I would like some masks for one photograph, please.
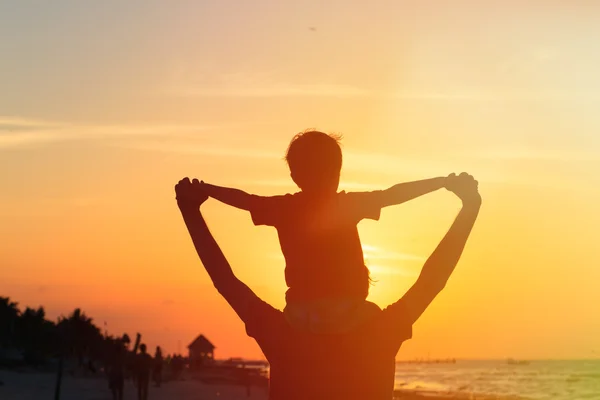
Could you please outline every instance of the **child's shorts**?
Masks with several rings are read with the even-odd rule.
[[[343,299],[324,299],[309,301],[296,301],[288,303],[284,310],[284,314],[287,321],[292,327],[304,331],[320,334],[331,334],[344,333],[352,330],[381,310],[377,305],[371,302],[364,300],[341,298]]]

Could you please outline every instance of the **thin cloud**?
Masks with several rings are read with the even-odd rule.
[[[238,184],[250,185],[255,186],[274,187],[284,189],[295,188],[296,186],[294,182],[290,179],[287,180],[283,179],[259,180],[253,180],[241,182],[238,182]],[[365,190],[363,191],[382,189],[381,185],[376,185],[374,184],[342,180],[339,186],[340,190],[353,191],[358,191]]]
[[[44,216],[59,215],[61,211],[65,206],[71,209],[110,206],[117,204],[120,199],[108,196],[98,197],[85,196],[62,197],[36,196],[19,200],[21,207],[15,209],[13,202],[8,200],[0,201],[0,217],[8,217],[23,216],[27,217],[36,216]]]
[[[368,267],[370,272],[374,275],[397,275],[409,277],[413,277],[418,276],[418,272],[402,267],[398,266],[389,266],[377,264],[369,264]]]
[[[492,99],[492,97],[484,93],[460,91],[450,92],[424,91],[414,91],[410,92],[384,93],[380,96],[403,100],[413,100],[436,101],[488,101]]]
[[[287,188],[295,185],[291,179],[287,180],[282,179],[260,180],[253,180],[238,182],[238,184],[245,184],[256,186],[274,187],[281,188]]]
[[[50,127],[63,126],[64,124],[48,121],[33,119],[29,119],[16,116],[4,116],[0,115],[0,131],[7,130],[23,128],[39,128]]]
[[[296,97],[321,97],[344,98],[380,98],[435,101],[468,100],[492,100],[492,96],[476,92],[441,92],[424,90],[395,92],[369,89],[351,85],[322,83],[307,84],[287,82],[263,82],[259,85],[250,81],[246,82],[240,81],[233,81],[210,87],[210,84],[195,85],[192,83],[188,83],[171,86],[163,91],[168,95],[186,97],[202,97],[259,98]]]
[[[552,90],[529,90],[490,88],[466,89],[445,92],[427,91],[421,91],[390,93],[381,93],[380,97],[389,97],[401,100],[446,101],[485,102],[529,102],[541,103],[546,102],[595,102],[600,101],[600,94],[594,91],[574,91]]]
[[[239,85],[233,84],[229,84],[218,87],[213,87],[186,85],[176,86],[166,89],[167,94],[185,97],[228,97],[251,98],[292,97],[330,97],[349,98],[371,96],[371,92],[349,85],[323,84],[304,84],[282,83],[269,83],[269,84],[257,86],[245,84]]]
[[[169,142],[161,142],[146,140],[142,141],[120,143],[118,147],[123,147],[137,150],[163,152],[196,155],[223,157],[248,158],[257,159],[281,159],[281,155],[278,153],[266,151],[262,149],[238,148],[228,148],[202,144],[196,144]]]
[[[235,126],[231,124],[215,125],[184,125],[168,124],[146,125],[95,125],[73,124],[13,117],[0,116],[0,150],[25,147],[58,142],[81,140],[136,137],[169,136],[194,134],[211,130]]]
[[[550,46],[542,46],[524,53],[516,54],[500,63],[497,68],[500,74],[507,77],[511,77],[517,74],[532,74],[546,68],[549,62],[550,63],[556,64],[561,57],[558,48]]]
[[[415,269],[407,267],[407,263],[421,262],[425,260],[424,257],[412,254],[386,250],[379,247],[363,243],[362,245],[365,262],[369,269],[374,274],[397,275],[412,277],[417,275],[418,273]]]
[[[388,274],[397,274],[409,276],[413,276],[416,272],[411,269],[407,269],[404,264],[408,262],[422,262],[426,259],[424,257],[408,253],[403,253],[385,250],[378,247],[366,244],[362,244],[363,252],[366,264],[370,270]],[[267,258],[284,262],[285,258],[281,252],[273,252],[268,254]]]
[[[516,148],[512,149],[487,150],[475,152],[472,154],[465,154],[465,157],[485,159],[507,161],[520,161],[524,160],[539,161],[596,161],[600,160],[600,153],[597,151],[590,151],[546,150]]]
[[[323,82],[307,83],[280,81],[268,75],[255,75],[242,72],[199,76],[192,73],[180,73],[160,90],[162,94],[179,97],[250,98],[307,97],[358,98],[369,98],[428,101],[504,102],[509,101],[543,102],[548,101],[600,101],[600,95],[595,91],[545,90],[525,90],[521,88],[491,87],[464,87],[443,91],[433,88],[416,88],[398,91],[363,87],[352,84],[343,84]],[[533,57],[538,63],[547,62],[556,56],[551,49],[541,49]],[[500,74],[515,67],[518,62],[510,60],[499,66]]]
[[[362,244],[362,247],[365,259],[372,260],[403,261],[423,261],[426,259],[424,257],[408,253],[402,253],[393,251],[385,250],[379,247],[371,245],[366,244]]]
[[[353,181],[349,181],[341,180],[339,187],[341,190],[352,191],[370,191],[375,190],[384,189],[387,187],[381,187],[383,186],[370,183],[359,182]]]
[[[242,71],[226,72],[216,72],[195,67],[185,64],[180,64],[175,68],[159,90],[165,95],[180,97],[217,97],[250,98],[297,97],[335,97],[346,98],[367,96],[371,95],[370,91],[350,84],[340,84],[325,82],[300,83],[277,79],[276,72],[268,71],[259,73]]]
[[[36,145],[50,143],[64,140],[68,140],[73,138],[72,134],[70,135],[65,132],[25,132],[15,133],[11,132],[5,133],[0,130],[0,150],[3,149],[20,147]]]
[[[438,176],[442,172],[447,171],[447,166],[431,160],[418,160],[381,153],[373,152],[364,152],[344,151],[344,157],[345,161],[343,169],[364,172],[371,172],[379,175],[384,174],[389,174],[397,177],[400,172],[411,175]]]

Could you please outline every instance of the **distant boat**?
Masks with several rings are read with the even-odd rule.
[[[525,360],[517,360],[510,358],[508,359],[507,360],[507,364],[512,365],[529,365],[530,363],[529,361]]]

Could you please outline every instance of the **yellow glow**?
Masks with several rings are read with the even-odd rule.
[[[232,14],[216,3],[205,9],[192,3],[146,13],[132,27],[114,16],[115,31],[83,30],[97,49],[92,55],[73,37],[65,38],[58,26],[35,32],[18,48],[31,49],[35,63],[15,52],[3,57],[11,62],[0,70],[0,83],[5,84],[0,101],[0,292],[27,306],[45,305],[51,318],[81,307],[100,324],[106,320],[110,333],[141,332],[150,347],[159,344],[169,352],[181,350],[201,332],[217,345],[216,357],[260,357],[258,346],[246,336],[241,322],[213,287],[196,256],[174,201],[173,185],[187,175],[263,195],[296,191],[282,158],[292,134],[309,127],[344,133],[343,190],[372,190],[405,181],[468,171],[479,180],[484,204],[466,251],[447,287],[414,328],[414,338],[403,346],[399,357],[548,358],[591,357],[600,347],[598,225],[600,146],[598,104],[600,62],[593,39],[600,30],[584,8],[530,10],[509,1],[501,10],[471,2],[431,7],[386,2],[380,8],[343,4],[339,10],[279,3],[277,18],[254,5]],[[449,227],[461,204],[449,193],[441,192],[383,211],[380,221],[364,221],[358,226],[375,283],[369,299],[383,307],[399,298],[414,282],[423,263]],[[284,305],[283,263],[274,229],[254,226],[246,213],[209,201],[203,208],[210,227],[238,275],[265,300],[280,308]],[[77,9],[64,17],[79,26],[92,17]],[[48,54],[48,49],[65,39],[65,53]],[[207,12],[220,24],[203,24]],[[48,75],[27,68],[43,64]]]

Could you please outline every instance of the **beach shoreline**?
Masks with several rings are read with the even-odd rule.
[[[395,389],[393,400],[526,400],[521,397],[510,397],[468,393],[464,394],[458,393],[446,393],[430,391],[410,390],[403,390]]]
[[[249,391],[247,387],[241,385],[208,383],[190,377],[186,379],[165,382],[161,387],[150,386],[149,395],[149,400],[186,399],[221,400],[267,400],[268,393],[265,387],[252,386]],[[25,400],[48,399],[53,398],[56,381],[56,374],[48,372],[24,371],[0,370],[0,397],[4,400]],[[107,381],[101,374],[85,377],[66,374],[62,380],[60,400],[110,400],[111,396]],[[508,400],[510,398],[479,395],[443,393],[412,390],[400,390],[396,389],[392,400]],[[125,385],[125,399],[136,399],[135,387],[131,381],[127,381]]]

